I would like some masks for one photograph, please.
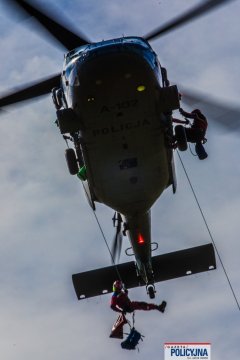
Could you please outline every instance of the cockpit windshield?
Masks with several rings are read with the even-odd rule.
[[[102,56],[119,53],[119,54],[123,52],[128,53],[135,54],[145,60],[156,74],[159,78],[159,65],[156,54],[152,49],[148,42],[142,38],[138,37],[125,37],[121,38],[113,39],[85,45],[77,48],[69,52],[65,57],[64,72],[65,78],[69,80],[69,84],[74,86],[78,86],[77,75],[77,70],[85,61],[93,59],[97,57]]]
[[[88,44],[74,49],[67,54],[65,58],[65,65],[66,65],[71,61],[76,58],[80,56],[83,57],[88,53],[92,51],[100,49],[104,51],[104,49],[109,49],[109,48],[114,46],[114,48],[119,45],[130,45],[128,46],[134,45],[140,48],[145,49],[151,50],[151,48],[147,41],[146,42],[143,38],[137,37],[122,37],[124,38],[120,38],[103,41],[95,43]]]

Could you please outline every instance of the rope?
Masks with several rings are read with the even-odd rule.
[[[226,270],[222,260],[219,252],[218,251],[216,244],[214,240],[207,222],[199,202],[193,187],[190,179],[187,172],[180,155],[178,151],[177,152],[178,156],[180,160],[182,166],[187,179],[193,194],[201,215],[206,227],[211,240],[216,252],[227,280],[233,296],[236,302],[237,306],[240,312],[240,305],[237,298],[234,290],[229,277]]]
[[[134,329],[135,323],[135,311],[133,311],[132,317],[132,321],[133,327]]]
[[[198,155],[195,153],[193,153],[192,149],[189,143],[189,148],[192,155],[196,157]]]
[[[112,262],[115,267],[118,279],[123,282],[117,265],[114,260],[112,253],[108,244],[106,237],[104,233],[101,225],[95,211],[92,208],[92,212],[98,225],[100,231],[107,248],[112,260]],[[88,192],[87,192],[85,187],[83,181],[82,182],[83,188],[86,195],[90,203],[92,201],[89,197],[89,196]]]

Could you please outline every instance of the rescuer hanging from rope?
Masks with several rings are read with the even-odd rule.
[[[195,143],[195,149],[198,156],[200,160],[202,160],[208,157],[208,155],[205,150],[202,144],[206,142],[205,136],[208,125],[207,119],[206,118],[199,109],[196,109],[189,113],[180,108],[179,111],[185,118],[193,119],[193,122],[189,128],[185,128],[186,137],[188,142]],[[185,120],[181,120],[173,118],[173,122],[175,123],[188,125],[191,122],[187,119]]]
[[[146,310],[144,311],[153,310],[157,310],[163,313],[165,310],[167,304],[165,300],[159,305],[143,302],[135,301],[131,301],[128,296],[128,290],[124,288],[122,281],[118,280],[116,280],[113,284],[113,292],[111,300],[111,309],[117,312],[124,313],[124,314],[128,313],[132,313],[135,310]]]

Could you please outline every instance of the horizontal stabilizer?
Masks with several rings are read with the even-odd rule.
[[[210,244],[200,246],[156,256],[152,258],[152,262],[154,274],[155,282],[159,282],[197,273],[216,269],[216,263],[213,245]],[[127,289],[130,288],[146,285],[138,278],[134,261],[117,265],[117,270],[115,265],[72,275],[72,278],[74,287],[79,300],[86,298],[97,296],[112,292],[112,284],[118,277],[118,271]]]

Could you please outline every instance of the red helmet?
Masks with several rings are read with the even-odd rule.
[[[195,109],[190,113],[198,115],[202,115],[201,111],[199,109]]]
[[[123,287],[123,284],[121,280],[116,280],[113,284],[113,292],[117,291],[121,291]]]
[[[206,120],[206,118],[199,109],[196,109],[191,112],[191,113],[196,115],[201,119]]]

